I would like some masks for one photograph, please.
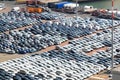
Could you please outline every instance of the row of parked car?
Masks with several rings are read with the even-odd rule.
[[[24,71],[20,71],[14,75],[10,74],[12,73],[7,72],[3,69],[0,69],[0,80],[37,80],[39,79],[35,78],[28,74]]]
[[[69,42],[69,44],[62,47],[61,46],[57,46],[57,49],[67,52],[65,51],[69,51],[72,50],[77,52],[81,51],[87,53],[94,50],[94,49],[98,49],[104,47],[105,47],[105,45],[98,41],[88,37],[86,37],[82,39],[73,40]]]
[[[60,18],[60,17],[64,17],[65,15],[66,14],[61,14],[54,12],[44,12],[40,14],[38,14],[38,18],[39,17],[44,20],[56,20]]]
[[[16,31],[10,31],[10,33],[8,34],[2,33],[0,36],[0,52],[7,53],[20,53],[18,54],[32,53],[40,50],[45,48],[49,46],[60,44],[65,41],[68,40],[67,38],[58,34],[56,34],[52,32],[51,35],[49,32],[49,34],[45,32],[42,33],[44,34],[33,34],[32,31],[25,30],[19,30],[21,31],[14,30]],[[36,29],[32,27],[32,29],[30,30],[34,29]]]
[[[78,27],[81,29],[79,30],[79,28],[77,32],[77,29],[73,28],[69,29],[65,29],[65,32],[64,29],[63,31],[64,27],[60,27],[62,28],[61,31],[65,33],[69,33],[73,35],[73,36],[82,35],[82,33],[85,35],[90,34],[89,30],[87,29],[93,29],[92,31],[96,30],[105,29],[111,26],[112,26],[112,21],[110,20],[95,18],[82,18],[80,17],[76,19],[77,18],[66,17],[66,15],[65,14],[61,14],[56,12],[44,12],[40,14],[36,13],[21,12],[11,11],[12,12],[5,13],[1,13],[0,16],[1,20],[0,18],[0,32],[4,32],[5,31],[10,30],[21,27],[25,26],[39,22],[41,22],[41,19],[48,20],[55,20],[57,19],[60,24],[61,22],[64,26],[71,27]],[[114,26],[119,25],[120,23],[119,21],[114,21]],[[82,28],[89,28],[84,30],[85,29]],[[82,30],[84,32],[79,31]],[[74,33],[75,32],[77,33]]]
[[[103,30],[103,32],[100,32],[96,34],[93,34],[90,36],[78,39],[72,40],[68,43],[70,44],[60,47],[62,46],[57,46],[57,50],[58,49],[65,52],[72,50],[76,52],[83,52],[87,53],[96,49],[102,48],[108,46],[106,47],[111,47],[112,46],[111,39],[112,38],[111,35],[111,30],[109,29],[105,29],[107,30]],[[114,40],[114,45],[117,45],[113,48],[115,49],[119,48],[119,45],[118,45],[120,41],[120,34],[119,36],[120,32],[118,31],[120,31],[119,27],[115,29]]]
[[[61,16],[60,20],[61,22],[66,24],[67,25],[71,26],[77,23],[78,25],[76,26],[82,26],[83,28],[90,27],[88,28],[100,29],[104,29],[108,28],[112,26],[112,20],[108,19],[94,18],[88,17],[84,18],[80,17],[76,18],[77,17],[72,18],[74,17],[62,18]],[[115,26],[116,26],[120,24],[120,21],[116,20],[113,22],[114,27]]]
[[[61,46],[57,46],[57,50],[54,50],[46,52],[39,54],[34,54],[30,56],[25,56],[21,58],[18,58],[4,62],[0,63],[0,79],[5,80],[11,80],[9,79],[18,80],[41,80],[39,79],[46,80],[83,80],[88,77],[92,75],[96,74],[105,69],[109,68],[111,65],[111,45],[112,47],[111,38],[111,30],[109,29],[112,25],[112,20],[107,19],[91,18],[80,18],[82,17],[77,18],[65,17],[65,15],[61,17],[61,15],[54,12],[44,12],[40,14],[36,13],[18,12],[13,12],[4,13],[0,14],[0,32],[4,32],[5,31],[10,30],[8,34],[4,33],[0,33],[0,52],[7,53],[21,53],[19,54],[31,53],[35,52],[52,45],[57,45],[69,39],[72,39],[78,37],[85,36],[89,34],[93,35],[79,39],[70,41],[71,42],[67,45],[62,47]],[[115,31],[114,40],[114,55],[120,54],[119,53],[117,49],[118,49],[120,45],[120,31],[119,27],[116,27]],[[91,56],[87,56],[87,54],[86,53],[99,48],[106,47],[106,46],[109,48],[105,51],[101,51],[95,52],[95,54]],[[23,30],[12,30],[13,29],[29,25],[34,23],[33,27],[26,28]],[[114,26],[120,25],[120,21],[114,20]],[[120,64],[120,59],[115,59],[114,65],[115,64],[116,65]],[[48,21],[44,23],[40,20],[42,19],[47,20],[58,20],[56,21]],[[91,34],[94,32],[103,29],[103,32],[96,33],[96,34]]]
[[[69,36],[70,39],[73,39],[75,37],[79,37],[87,35],[97,31],[98,30],[110,28],[112,26],[111,22],[113,21],[109,20],[108,20],[96,18],[81,18],[81,17],[76,19],[76,18],[67,17],[65,18],[59,18],[61,19],[57,22],[53,22],[52,24],[57,24],[52,27],[58,28],[57,29],[58,32],[66,34],[68,36]],[[114,26],[116,26],[120,24],[120,22],[118,21],[114,21]],[[50,25],[49,23],[48,27]]]
[[[66,80],[70,79],[75,80],[82,80],[90,76],[99,72],[100,71],[105,69],[105,66],[101,65],[96,63],[97,64],[94,64],[90,62],[88,62],[89,58],[88,56],[84,55],[79,53],[79,56],[78,54],[68,53],[70,54],[66,53],[57,51],[52,50],[54,51],[45,52],[47,53],[37,54],[33,55],[24,57],[11,60],[10,60],[6,62],[4,62],[0,64],[0,68],[1,68],[7,71],[7,72],[12,74],[13,76],[16,72],[17,73],[21,70],[25,71],[27,74],[31,75],[36,78],[37,78],[36,74],[37,76],[39,73],[44,76],[40,77],[42,76],[38,76],[39,79],[51,80],[55,80],[53,79],[57,77],[63,78],[59,80]]]
[[[112,62],[111,57],[111,52],[100,51],[96,52],[99,54],[95,54],[91,56],[96,63],[104,65],[108,70],[111,68],[111,60]],[[120,59],[118,58],[119,59],[115,58],[114,59],[114,67],[115,67],[120,64]],[[114,55],[116,54],[120,54],[119,53],[115,51]],[[98,60],[97,61],[97,59],[98,59]]]
[[[108,69],[110,68],[111,64],[111,41],[111,31],[110,29],[106,29],[99,33],[93,34],[91,36],[82,38],[80,39],[72,40],[68,45],[61,47],[59,46],[57,47],[62,49],[58,50],[53,50],[39,54],[33,54],[29,56],[25,56],[20,58],[18,58],[4,62],[0,63],[0,67],[2,71],[1,70],[0,76],[2,80],[12,79],[15,80],[27,79],[28,80],[40,80],[38,79],[47,80],[83,80],[93,75],[98,73],[103,70]],[[24,30],[18,31],[10,31],[9,35],[7,34],[2,34],[0,37],[1,37],[0,41],[5,41],[4,43],[12,42],[16,42],[13,44],[17,44],[17,42],[22,43],[26,43],[25,41],[29,40],[37,43],[40,39],[40,43],[42,41],[47,41],[45,39],[46,39],[53,37],[57,35],[58,36],[57,39],[60,38],[61,35],[56,29],[54,35],[52,31],[51,34],[48,28],[48,31],[46,33],[42,34],[44,32],[38,33],[33,33],[38,31],[35,31],[33,30],[42,30],[40,26],[35,25],[31,28],[28,28]],[[99,45],[106,46],[109,48],[105,51],[101,50],[96,52],[91,56],[86,55],[84,50],[81,48],[84,48],[84,46],[88,46],[90,45],[95,45],[90,47],[93,49],[96,49],[102,47]],[[120,42],[119,44],[120,35],[120,31],[119,27],[115,27],[117,28],[113,31],[115,32],[114,39],[114,47],[115,47],[114,51],[114,55],[119,54],[116,49],[119,48]],[[116,65],[120,64],[120,59],[114,59],[114,64]],[[1,40],[5,38],[9,40]],[[108,43],[104,43],[105,41],[107,42],[108,40]],[[82,51],[79,51],[79,49],[82,49]],[[67,39],[67,36],[66,38],[64,34],[65,39]],[[44,36],[46,38],[44,39],[43,39]],[[43,24],[46,25],[47,23]],[[16,36],[17,34],[17,38]]]
[[[7,13],[0,13],[0,32],[4,32],[10,30],[12,30],[18,28],[27,26],[33,24],[40,22],[41,22],[41,19],[46,20],[53,20],[58,19],[61,15],[60,13],[59,15],[54,12],[44,12],[40,14],[39,13],[35,13],[21,12],[11,11]],[[64,16],[63,14],[62,16]]]
[[[36,24],[35,23],[32,27],[26,28],[23,30],[11,30],[9,33],[9,34],[2,33],[0,36],[0,52],[7,53],[20,53],[22,54],[27,53],[31,53],[35,52],[52,45],[56,45],[60,44],[65,41],[69,39],[73,39],[73,38],[87,35],[92,33],[96,31],[96,29],[87,27],[90,26],[85,27],[78,25],[78,27],[75,23],[79,24],[83,23],[92,22],[96,19],[91,19],[93,20],[86,18],[85,20],[82,18],[77,19],[71,18],[66,17],[65,19],[69,18],[68,19],[68,22],[65,22],[65,20],[56,22],[57,21],[49,21],[44,23],[42,22],[41,21]],[[78,48],[83,48],[81,49],[85,52],[88,52],[96,48],[104,47],[104,44],[106,47],[106,45],[110,46],[111,45],[108,40],[105,41],[101,43],[96,40],[96,42],[93,38],[93,42],[91,41],[90,43],[88,40],[88,38],[84,38],[82,43],[75,48],[78,50]],[[31,13],[31,15],[27,13],[21,13],[22,17],[24,15],[28,17],[35,17],[34,14]],[[110,34],[109,33],[109,31],[105,29],[103,33]],[[110,22],[110,20],[105,20],[97,19],[99,21],[105,21]],[[72,26],[68,25],[70,19]],[[119,21],[115,21],[117,26],[118,24],[119,26]],[[97,33],[97,35],[98,35],[102,34],[102,33]],[[83,42],[83,46],[81,45]],[[37,20],[36,17],[35,19]],[[17,13],[16,15],[18,15]],[[106,26],[108,26],[107,24]],[[101,35],[103,36],[105,35]],[[100,39],[102,39],[101,37]],[[89,43],[87,43],[88,41]],[[85,46],[86,44],[86,48]],[[83,47],[84,45],[84,49]],[[12,12],[11,13],[12,15]]]
[[[6,79],[20,80],[25,78],[25,80],[60,80],[83,80],[93,75],[98,73],[103,70],[108,69],[111,65],[111,53],[108,52],[110,51],[105,51],[101,50],[97,52],[93,55],[91,56],[87,56],[87,55],[80,52],[76,52],[70,51],[66,52],[57,50],[53,50],[39,54],[33,54],[29,56],[25,56],[20,58],[18,58],[11,60],[0,63],[0,67],[3,71],[3,69],[6,70],[2,72],[1,71],[0,76],[2,80]],[[120,64],[120,59],[115,59],[114,62],[115,66],[116,65]],[[5,73],[6,71],[7,73],[7,74]],[[31,77],[31,79],[28,78]],[[6,75],[8,76],[5,76]]]
[[[10,30],[11,30],[22,27],[27,26],[38,22],[41,21],[34,18],[34,20],[32,17],[28,17],[22,14],[22,13],[13,12],[9,12],[7,13],[1,13],[0,16],[0,32],[4,32]]]

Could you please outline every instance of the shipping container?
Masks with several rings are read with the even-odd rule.
[[[43,10],[41,7],[36,7],[28,6],[27,9],[27,11],[32,13],[35,12],[41,13]]]
[[[76,5],[76,3],[67,3],[69,4],[64,4],[64,8],[72,8],[79,7],[79,4]]]
[[[59,2],[61,3],[56,3],[55,6],[56,9],[59,9],[64,7],[64,4],[67,4],[71,2]]]
[[[49,9],[50,8],[54,8],[59,9],[64,7],[64,4],[67,4],[71,2],[51,2],[49,3],[48,4]]]
[[[57,2],[50,2],[50,4],[49,2],[47,6],[50,8],[55,8],[55,3],[59,3]]]
[[[32,7],[27,7],[27,11],[30,12],[34,12],[34,8]]]
[[[35,8],[35,12],[41,13],[43,10],[42,8],[38,7],[39,8]]]

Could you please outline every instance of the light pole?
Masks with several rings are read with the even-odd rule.
[[[111,38],[112,36],[111,40],[112,38],[111,42],[112,40],[112,45],[111,58],[111,74],[112,74],[112,70],[114,66],[114,50],[113,52],[114,47],[113,43],[114,39],[114,12],[113,14],[114,6],[114,0],[112,0],[112,33]],[[112,75],[110,76],[113,77]]]
[[[76,17],[78,21],[78,8],[77,5],[78,7],[77,3],[78,5],[78,0],[76,0]]]

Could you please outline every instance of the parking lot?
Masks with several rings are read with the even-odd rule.
[[[66,17],[65,18],[66,14],[61,16],[61,15],[57,16],[57,15],[54,11],[50,14],[47,13],[37,14],[17,12],[11,12],[4,14],[0,14],[1,19],[0,26],[0,33],[1,31],[0,38],[0,68],[4,69],[5,70],[0,70],[2,72],[0,78],[3,80],[3,79],[8,80],[13,78],[21,78],[20,75],[24,76],[24,78],[28,78],[28,77],[32,78],[29,80],[36,80],[40,79],[45,80],[83,80],[102,71],[109,69],[111,65],[110,63],[111,61],[111,28],[112,24],[110,23],[113,21],[109,20],[96,18],[83,17],[79,17],[78,19],[71,17]],[[119,49],[120,29],[120,21],[114,21],[114,28],[115,26],[114,35],[114,55],[120,54],[118,53],[120,52],[115,49]],[[116,66],[120,64],[120,60],[116,58],[114,63]],[[6,78],[3,74],[7,75],[9,72],[9,74]],[[49,20],[54,20],[52,21]],[[30,65],[28,66],[25,65]]]

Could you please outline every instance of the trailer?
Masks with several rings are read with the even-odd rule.
[[[83,7],[83,12],[86,13],[90,13],[98,9],[96,8],[95,8],[92,6],[87,6],[87,5]]]
[[[69,4],[65,4],[64,7],[64,12],[71,13],[77,13],[77,10],[78,12],[81,11],[81,6],[80,8],[79,4],[73,3],[67,3]]]
[[[80,5],[75,3],[69,2],[55,2],[51,3],[48,3],[48,7],[55,11],[69,13],[76,13],[78,10],[78,12],[82,10],[80,6],[78,6]]]

